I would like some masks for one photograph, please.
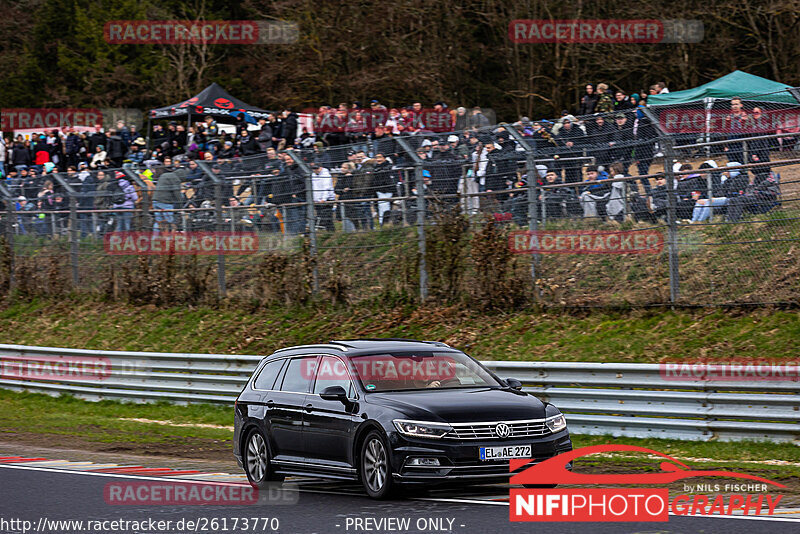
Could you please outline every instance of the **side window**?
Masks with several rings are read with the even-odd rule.
[[[287,369],[280,390],[290,392],[308,393],[316,370],[316,356],[307,356],[309,357],[294,358],[289,361]]]
[[[255,380],[253,386],[255,389],[266,390],[273,390],[275,382],[285,361],[283,358],[278,360],[272,361],[266,364],[262,369]]]
[[[323,356],[319,363],[313,393],[317,394],[321,393],[324,389],[330,386],[341,385],[348,393],[348,397],[352,398],[354,395],[354,389],[349,374],[345,365],[341,359],[331,356]]]

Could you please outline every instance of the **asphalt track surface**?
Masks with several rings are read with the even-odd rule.
[[[486,533],[525,532],[570,533],[591,531],[591,534],[618,533],[730,533],[745,532],[749,534],[800,532],[800,517],[796,515],[770,518],[688,517],[671,516],[668,523],[510,523],[508,503],[493,498],[503,486],[494,486],[481,489],[434,491],[426,496],[379,502],[367,498],[356,485],[299,479],[290,482],[255,505],[108,505],[104,491],[109,482],[133,483],[154,481],[162,484],[165,478],[119,472],[71,471],[54,466],[22,464],[0,465],[0,532],[23,533],[22,523],[8,523],[12,519],[30,521],[30,532],[99,532],[71,528],[54,528],[51,522],[56,520],[129,521],[172,521],[174,526],[180,519],[197,521],[196,528],[154,530],[141,525],[137,530],[107,529],[100,532],[134,532],[141,534],[192,532],[277,532],[302,534],[406,532]],[[354,520],[368,518],[378,521],[393,518],[408,519],[409,529],[382,528],[375,523],[364,523],[360,529]],[[241,485],[243,483],[193,480],[186,478],[170,480],[179,484]],[[246,530],[241,518],[260,518],[255,529],[251,523]],[[211,528],[211,519],[217,519],[216,528]],[[239,518],[237,528],[233,528],[235,518]]]

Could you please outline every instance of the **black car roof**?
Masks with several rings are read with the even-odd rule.
[[[435,348],[441,350],[457,350],[442,342],[434,341],[424,341],[400,338],[364,338],[352,340],[334,340],[324,344],[314,344],[295,346],[278,349],[274,354],[284,353],[289,351],[322,350],[333,350],[347,354],[368,353],[396,350],[424,350],[429,351]]]

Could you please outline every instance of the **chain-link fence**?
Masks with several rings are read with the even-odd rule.
[[[42,174],[38,168],[16,169],[0,188],[5,245],[0,260],[0,289],[34,295],[84,291],[141,302],[170,303],[231,299],[255,304],[304,302],[318,297],[335,303],[374,300],[390,304],[424,299],[492,308],[534,304],[546,306],[711,305],[742,303],[796,303],[800,294],[799,267],[800,102],[792,91],[691,103],[679,106],[624,109],[585,117],[565,116],[556,121],[521,122],[440,134],[364,137],[359,143],[280,150],[268,147],[263,154],[233,158],[210,150],[197,159],[146,166]]]

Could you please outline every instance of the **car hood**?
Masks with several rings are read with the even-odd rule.
[[[395,409],[409,418],[453,423],[507,421],[513,420],[538,419],[545,417],[545,404],[536,397],[509,390],[493,389],[440,389],[432,391],[413,391],[374,393],[368,395],[368,402]]]

